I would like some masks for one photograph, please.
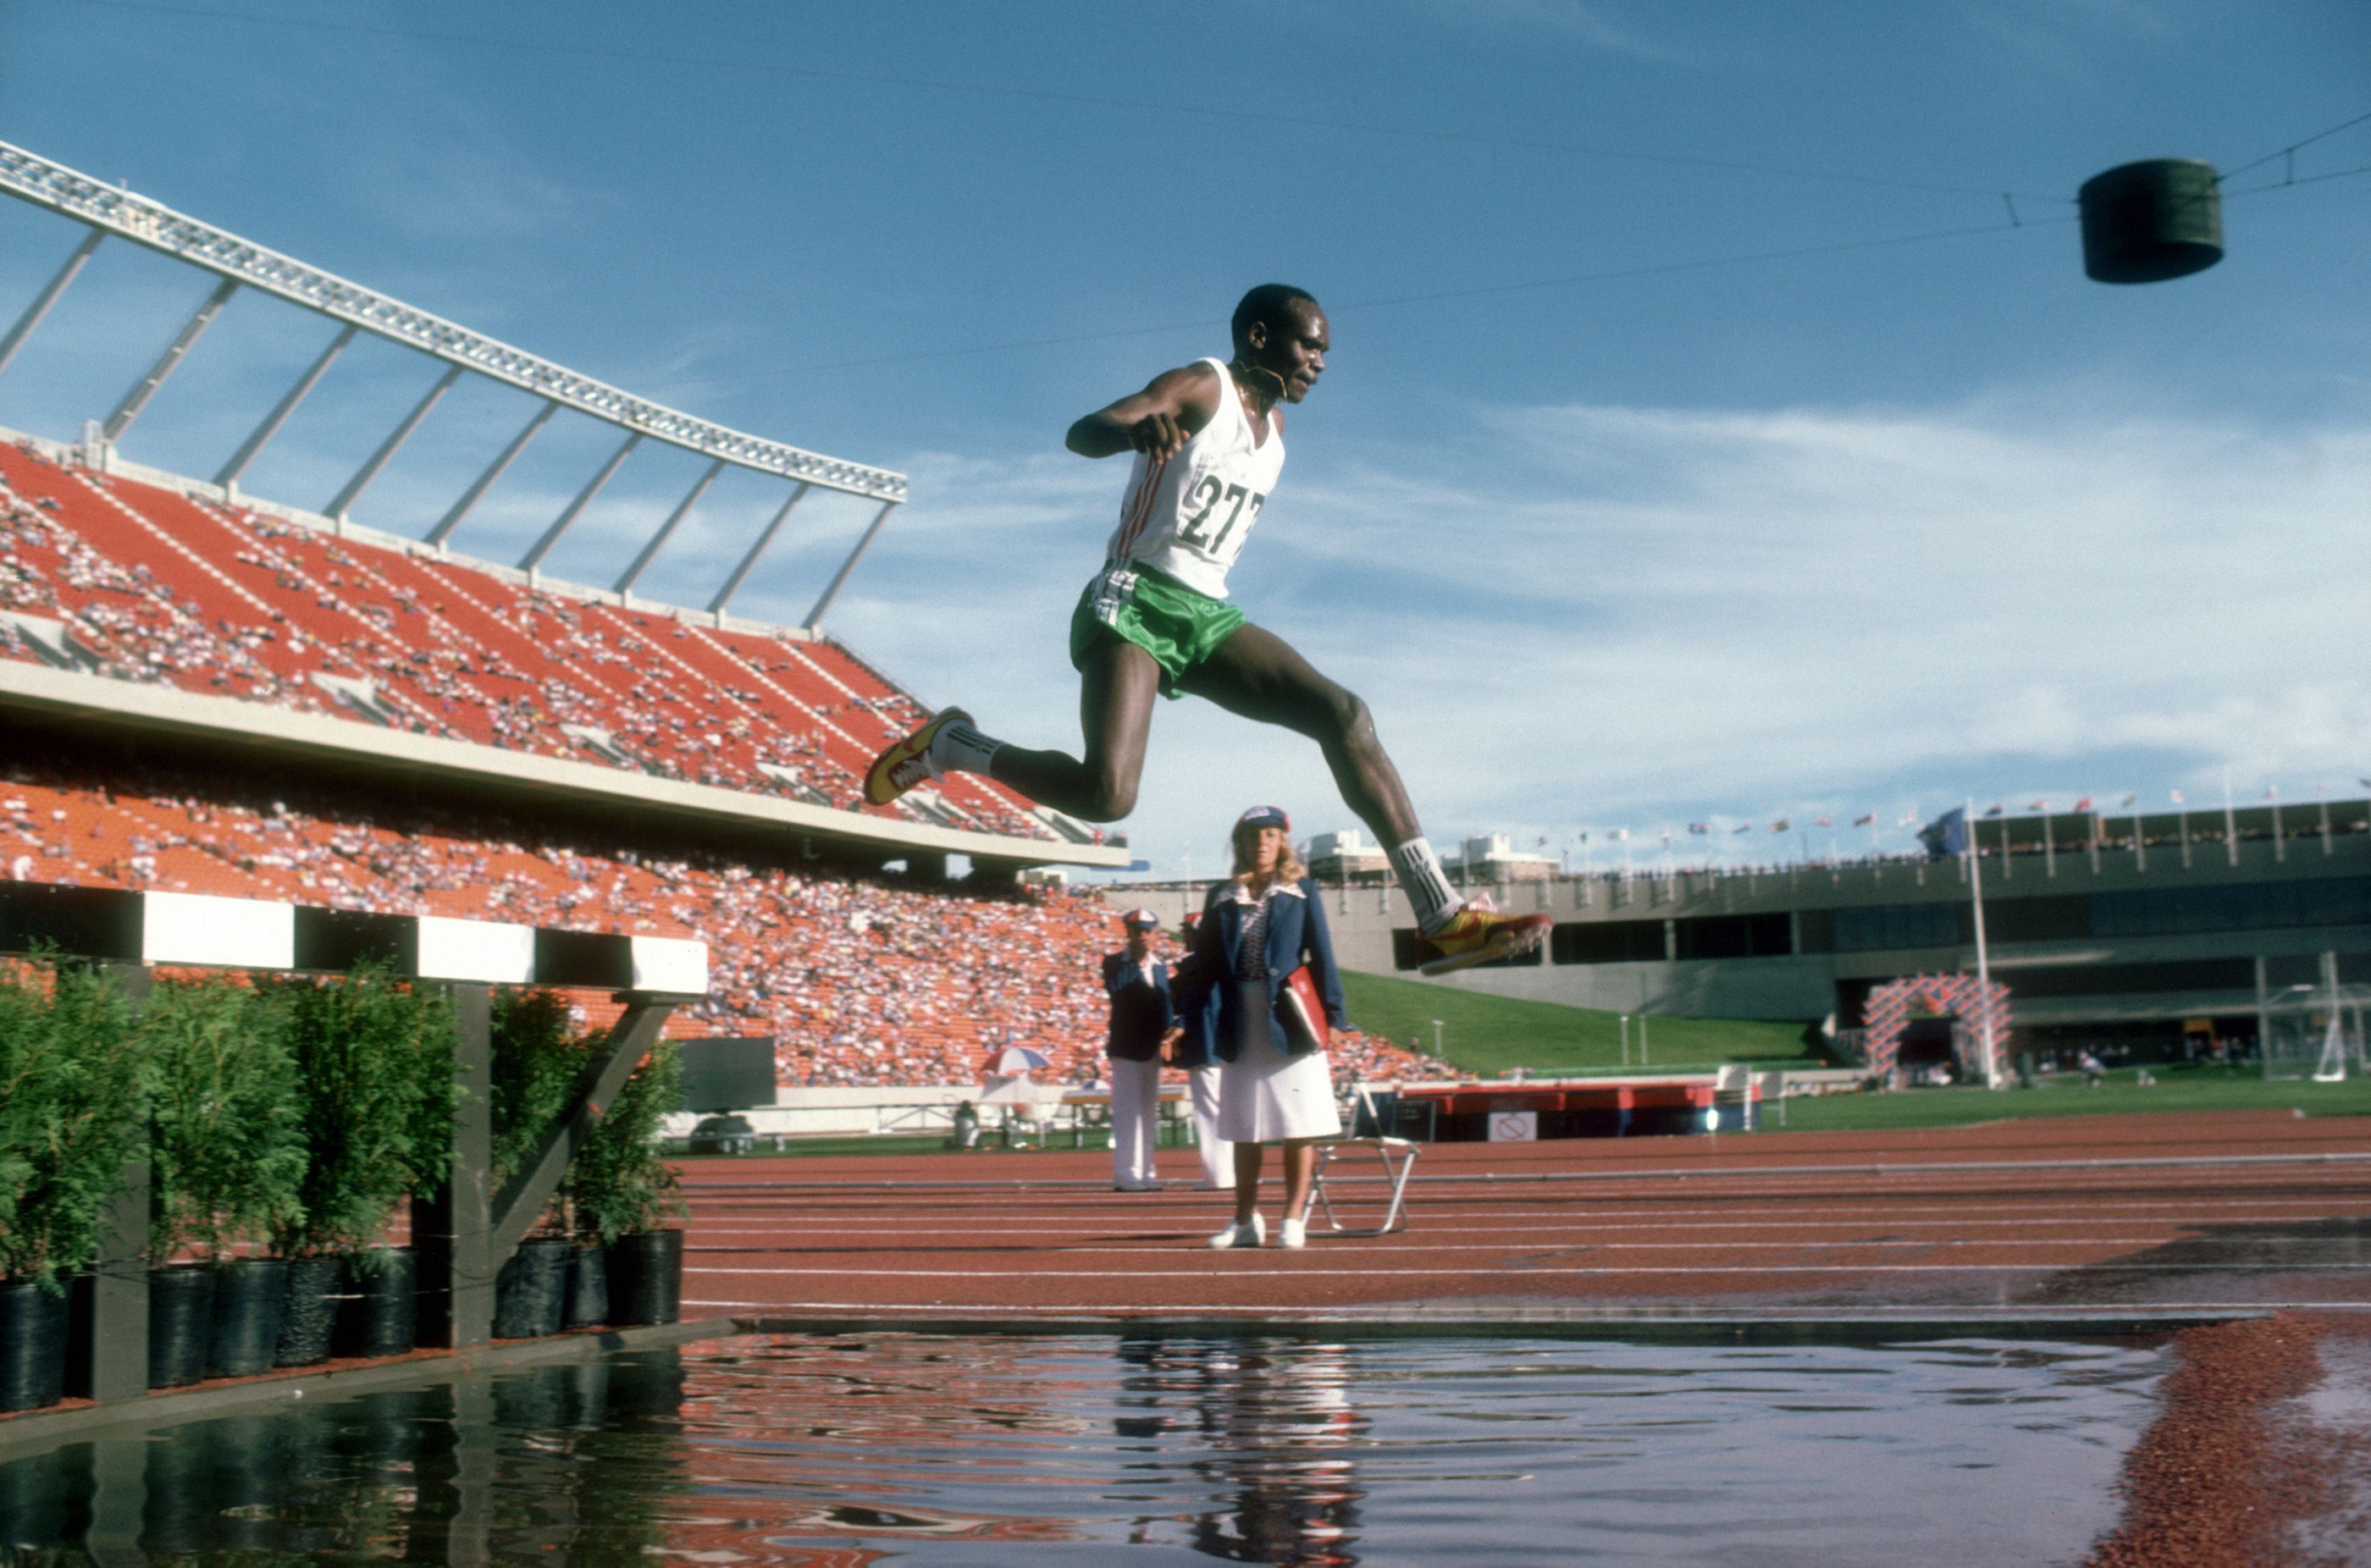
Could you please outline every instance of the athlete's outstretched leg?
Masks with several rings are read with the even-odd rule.
[[[875,759],[866,779],[866,799],[884,804],[921,782],[952,772],[983,773],[1042,803],[1090,822],[1116,822],[1132,812],[1139,783],[1152,706],[1158,698],[1160,668],[1143,649],[1108,633],[1097,637],[1081,656],[1081,714],[1085,756],[1015,747],[983,735],[961,709],[947,709]]]
[[[1400,885],[1410,900],[1420,928],[1442,956],[1423,967],[1427,973],[1439,973],[1536,945],[1551,923],[1547,916],[1510,917],[1466,902],[1451,889],[1437,856],[1422,833],[1398,773],[1376,734],[1371,713],[1362,700],[1317,671],[1290,645],[1266,629],[1245,623],[1180,682],[1181,687],[1243,716],[1289,728],[1317,741],[1347,803],[1387,849]]]

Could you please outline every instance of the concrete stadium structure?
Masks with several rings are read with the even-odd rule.
[[[2371,805],[2355,801],[2128,818],[2026,817],[1980,823],[1984,909],[1993,977],[2010,987],[2018,1050],[2102,1040],[2179,1045],[2185,1031],[2242,1040],[2259,1035],[2261,1009],[2288,987],[2319,983],[2326,952],[2351,984],[2371,976]],[[1545,950],[1521,961],[1471,969],[1430,984],[1629,1013],[1799,1020],[1853,1031],[1870,989],[1896,977],[1975,969],[1973,910],[1963,860],[1889,859],[1749,870],[1703,870],[1509,883],[1497,891],[1504,906],[1553,913],[1557,922]],[[1326,895],[1338,953],[1348,969],[1416,979],[1413,916],[1396,889],[1336,885]],[[1180,916],[1199,893],[1131,887],[1126,897]]]

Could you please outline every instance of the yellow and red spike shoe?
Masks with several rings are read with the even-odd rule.
[[[960,708],[943,709],[909,735],[883,751],[869,767],[864,782],[864,799],[872,805],[887,805],[905,793],[937,776],[929,753],[943,727],[952,722],[971,723],[970,715]]]
[[[1419,973],[1430,977],[1500,959],[1515,957],[1538,946],[1554,923],[1549,914],[1515,915],[1498,912],[1477,901],[1464,905],[1439,929],[1423,935],[1421,941],[1439,955],[1419,964]]]

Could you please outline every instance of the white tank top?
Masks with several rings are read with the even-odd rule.
[[[1225,580],[1280,471],[1285,454],[1280,431],[1272,423],[1267,442],[1258,445],[1232,379],[1222,361],[1211,357],[1199,362],[1214,368],[1221,383],[1218,407],[1212,420],[1169,459],[1157,465],[1139,451],[1122,503],[1119,525],[1107,546],[1106,559],[1152,569],[1213,598],[1226,598]]]

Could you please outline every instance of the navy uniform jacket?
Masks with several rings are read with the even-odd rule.
[[[1106,1055],[1116,1059],[1140,1061],[1157,1059],[1162,1040],[1174,1020],[1167,967],[1158,957],[1149,960],[1150,985],[1123,951],[1103,956],[1103,982],[1110,1002]]]
[[[1253,905],[1237,882],[1215,885],[1196,932],[1194,951],[1180,969],[1174,997],[1176,1014],[1190,1020],[1203,1014],[1220,1059],[1234,1060],[1242,991],[1234,983],[1244,918]],[[1306,877],[1297,884],[1281,887],[1270,903],[1265,946],[1268,992],[1267,1026],[1277,1052],[1289,1055],[1295,1046],[1275,1007],[1286,975],[1307,962],[1331,1027],[1350,1029],[1318,884]]]

